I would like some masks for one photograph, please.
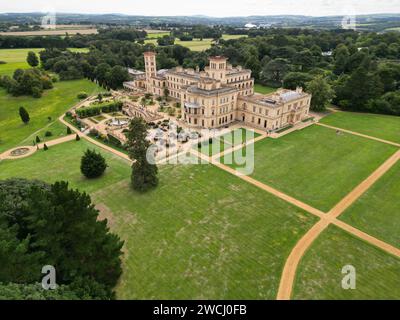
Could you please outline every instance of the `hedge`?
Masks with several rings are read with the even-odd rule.
[[[123,106],[123,102],[114,102],[109,104],[95,107],[89,107],[83,108],[76,110],[76,112],[79,118],[84,118],[96,116],[101,114],[102,113],[107,113],[121,111]]]

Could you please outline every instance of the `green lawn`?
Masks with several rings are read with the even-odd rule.
[[[293,294],[293,299],[346,299],[350,300],[361,299],[400,299],[400,259],[394,257],[375,247],[370,245],[335,227],[331,226],[312,244],[301,261],[297,272]],[[341,272],[344,265],[351,265],[355,267],[356,271],[356,290],[344,290],[340,284],[344,276]]]
[[[193,51],[203,51],[208,49],[211,48],[212,40],[213,39],[203,39],[202,41],[199,39],[194,39],[191,41],[180,41],[179,39],[175,39],[175,44],[183,46],[188,48]],[[144,41],[147,44],[153,44],[157,46],[157,39],[148,39]]]
[[[154,39],[161,38],[165,36],[169,36],[170,34],[170,32],[149,32],[147,35],[147,39]]]
[[[256,93],[265,94],[269,94],[276,91],[278,89],[270,87],[259,84],[255,84],[254,86],[254,90]]]
[[[249,36],[245,35],[233,35],[223,34],[222,37],[222,39],[227,40],[233,40],[241,38],[246,38]]]
[[[90,94],[95,94],[103,90],[95,84],[87,80],[76,80],[72,81],[64,81],[55,83],[54,88],[45,92],[42,98],[38,99],[25,96],[15,97],[8,95],[4,89],[0,89],[0,153],[20,144],[27,139],[31,140],[30,137],[43,128],[49,125],[48,117],[50,116],[54,121],[62,114],[76,103],[78,102],[77,93],[84,91]],[[24,106],[28,110],[31,120],[28,125],[24,125],[19,117],[18,110],[20,106]]]
[[[44,49],[0,49],[0,61],[5,61],[7,64],[0,64],[0,76],[5,75],[12,75],[16,69],[20,68],[21,69],[25,69],[30,67],[26,61],[27,55],[29,51],[34,51],[32,52],[38,53]]]
[[[32,145],[36,138],[38,135],[42,143],[43,142],[44,142],[63,137],[67,135],[67,127],[59,121],[55,120],[48,123],[48,125],[44,127],[40,130],[39,131],[34,133],[19,143],[20,146]],[[44,134],[48,131],[52,133],[52,135],[48,137]]]
[[[175,44],[180,45],[181,45],[188,48],[193,51],[204,51],[210,48],[214,40],[210,38],[206,38],[202,40],[198,39],[194,39],[191,41],[182,41],[178,39],[175,40]],[[157,45],[157,38],[159,38],[165,35],[169,35],[168,31],[167,33],[149,33],[146,41],[145,42],[146,44],[150,43],[156,45]],[[225,34],[221,38],[225,40],[229,40],[238,39],[243,37],[247,37],[247,35],[229,35]]]
[[[104,215],[108,217],[111,228],[125,240],[124,273],[117,289],[118,297],[124,299],[275,299],[281,272],[286,258],[297,241],[316,221],[314,217],[287,203],[211,165],[198,165],[166,166],[160,168],[160,184],[158,188],[145,194],[136,193],[129,187],[130,169],[125,162],[103,151],[109,166],[104,177],[92,181],[83,178],[79,171],[80,158],[86,148],[99,149],[82,140],[51,147],[48,151],[40,151],[25,159],[0,162],[0,179],[15,176],[53,181],[63,179],[70,181],[71,186],[88,191]]]
[[[345,112],[335,112],[324,118],[319,122],[329,125],[353,131],[391,141],[398,143],[400,143],[400,117],[396,116],[392,116],[372,114],[368,114]]]
[[[12,75],[16,69],[26,69],[30,67],[26,61],[27,55],[30,50],[38,54],[45,49],[41,48],[28,48],[26,49],[0,49],[0,61],[4,61],[8,63],[4,64],[0,64],[0,76],[5,75]],[[87,52],[90,50],[86,48],[72,48],[68,50],[75,52]]]
[[[397,247],[400,247],[400,198],[400,162],[398,162],[354,204],[340,217],[340,219],[372,235]]]
[[[255,168],[252,177],[315,207],[324,211],[328,211],[354,188],[366,178],[397,150],[396,147],[364,138],[349,134],[337,135],[335,130],[314,125],[299,131],[294,132],[278,139],[265,139],[256,143],[254,147],[254,158]],[[226,159],[233,158],[227,155]],[[242,153],[241,149],[236,153]]]
[[[261,135],[253,131],[250,135],[250,131],[243,128],[241,128],[230,132],[223,135],[218,136],[212,139],[211,145],[208,141],[203,142],[202,148],[198,148],[197,144],[193,147],[196,148],[204,154],[209,156],[213,156],[231,148],[258,137]]]

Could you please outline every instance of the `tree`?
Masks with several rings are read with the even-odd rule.
[[[90,179],[99,177],[103,174],[107,167],[107,166],[106,162],[104,158],[101,154],[96,152],[89,149],[84,153],[84,154],[81,160],[81,166],[80,168],[82,173],[85,177]]]
[[[326,80],[326,79],[321,76],[318,76],[307,84],[307,92],[312,94],[311,105],[311,110],[316,111],[324,111],[329,104],[332,100],[334,96],[334,91]]]
[[[313,76],[307,73],[295,72],[290,72],[284,77],[283,82],[283,87],[287,89],[291,89],[293,90],[299,87],[305,88],[306,87],[306,83],[312,80]]]
[[[73,134],[72,133],[72,132],[69,126],[67,126],[67,135]]]
[[[40,143],[41,140],[40,140],[39,136],[36,136],[36,143]]]
[[[245,65],[245,67],[253,71],[252,72],[252,73],[256,81],[257,80],[258,80],[260,76],[261,68],[261,64],[259,60],[256,56],[252,55],[246,60]]]
[[[44,143],[43,150],[46,151],[48,150],[48,146],[45,144]]]
[[[333,70],[336,75],[339,75],[345,72],[346,70],[350,55],[350,53],[346,45],[342,44],[340,44],[335,50],[334,55],[335,59],[334,70]]]
[[[76,136],[75,140],[77,141],[80,141],[80,137],[77,133]]]
[[[150,142],[146,139],[147,135],[147,125],[142,118],[135,118],[131,121],[127,137],[127,148],[130,158],[134,161],[132,168],[131,182],[134,189],[143,192],[158,185],[158,179],[157,177],[158,169],[156,165],[148,161],[147,156],[147,152],[150,146]]]
[[[129,75],[127,69],[120,66],[114,66],[107,75],[106,78],[107,84],[110,88],[115,89],[122,87],[123,83],[129,79]]]
[[[268,84],[274,85],[275,86],[279,86],[282,84],[283,78],[288,70],[289,69],[286,60],[278,58],[270,61],[266,65],[263,69],[261,73],[261,79]]]
[[[27,56],[27,60],[28,64],[32,67],[37,67],[39,64],[39,60],[37,56],[34,51],[29,51]]]
[[[98,212],[92,203],[89,195],[68,188],[68,182],[57,182],[51,185],[35,180],[31,181],[23,179],[12,179],[0,182],[0,237],[1,241],[0,254],[2,261],[8,262],[0,265],[0,283],[15,283],[34,284],[42,277],[41,266],[48,264],[52,265],[56,268],[57,276],[57,284],[61,287],[65,285],[80,298],[85,299],[91,296],[98,296],[103,299],[113,297],[112,291],[122,272],[120,256],[123,243],[117,236],[109,232],[106,220],[98,221]],[[0,286],[0,295],[4,292]]]
[[[30,120],[30,118],[29,114],[25,108],[21,106],[19,109],[19,114],[21,119],[24,124],[28,124]]]

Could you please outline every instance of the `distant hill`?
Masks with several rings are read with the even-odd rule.
[[[120,25],[147,26],[157,24],[164,24],[172,26],[177,25],[192,25],[196,24],[211,25],[227,25],[237,27],[243,27],[247,24],[253,24],[257,26],[272,27],[293,27],[323,29],[331,29],[340,27],[344,16],[332,16],[318,17],[294,15],[257,16],[239,17],[228,17],[218,18],[199,15],[193,16],[133,16],[121,14],[77,14],[59,13],[57,16],[57,23],[62,24],[91,24]],[[374,14],[372,15],[360,15],[356,17],[357,27],[361,30],[365,30],[381,32],[390,29],[395,30],[400,27],[400,14]],[[0,23],[14,23],[19,24],[23,23],[36,24],[40,24],[43,13],[4,13],[0,15]]]

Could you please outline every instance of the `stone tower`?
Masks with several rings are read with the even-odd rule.
[[[226,84],[227,61],[227,58],[222,56],[215,56],[209,58],[210,63],[208,73],[209,71],[209,76],[214,79],[217,80],[221,81],[221,83]]]
[[[145,71],[146,75],[146,83],[150,85],[148,86],[151,86],[151,78],[156,76],[157,72],[156,59],[156,54],[157,53],[148,51],[149,52],[144,52]],[[151,88],[147,88],[147,91],[150,92],[152,91]]]

